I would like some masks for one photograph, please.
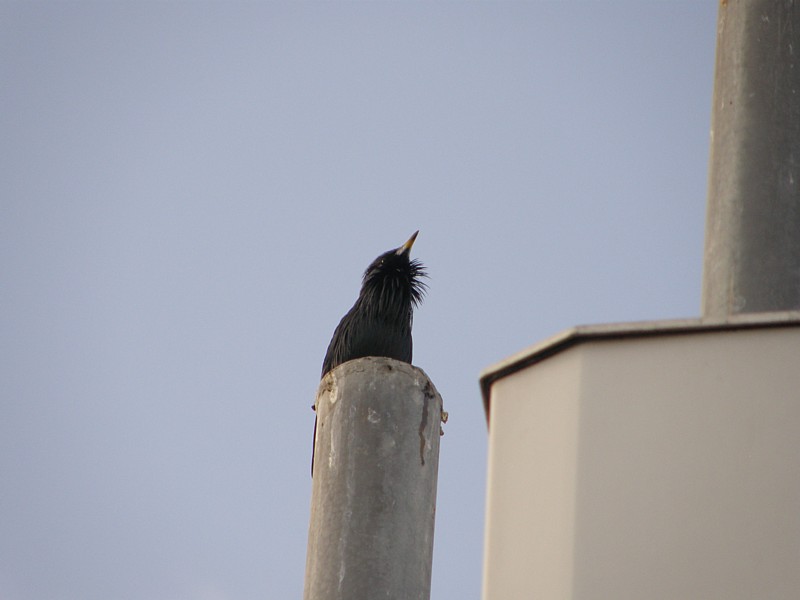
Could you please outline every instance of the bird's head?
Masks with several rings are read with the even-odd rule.
[[[395,305],[416,306],[421,302],[427,287],[422,278],[427,276],[425,269],[420,261],[410,259],[410,251],[419,232],[417,231],[400,247],[383,253],[372,262],[363,274],[362,295],[368,295],[382,304],[390,303]]]

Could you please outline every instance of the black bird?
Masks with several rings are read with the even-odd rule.
[[[360,293],[354,305],[341,320],[334,332],[323,361],[321,378],[337,366],[350,360],[368,356],[387,357],[408,363],[412,362],[412,329],[413,309],[420,304],[427,286],[421,279],[427,276],[424,266],[417,260],[411,260],[409,254],[419,232],[417,231],[400,247],[386,252],[375,259],[364,272]],[[312,476],[314,458],[312,450]],[[315,421],[314,442],[316,435],[316,425]]]

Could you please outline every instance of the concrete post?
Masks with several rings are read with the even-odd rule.
[[[783,0],[724,0],[719,7],[714,94],[713,103],[703,289],[703,316],[722,318],[735,314],[800,309],[800,148],[800,4]]]
[[[371,600],[377,598],[429,600],[430,588],[442,399],[422,369],[392,359],[368,357],[344,363],[326,375],[320,383],[316,403],[318,420],[304,595],[304,600]]]

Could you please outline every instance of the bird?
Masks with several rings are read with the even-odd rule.
[[[419,261],[410,259],[410,251],[420,231],[415,231],[404,244],[380,255],[368,266],[363,275],[360,292],[353,306],[344,316],[336,328],[327,349],[322,365],[321,378],[339,365],[351,360],[369,356],[391,358],[411,364],[413,351],[412,334],[413,310],[420,305],[427,290],[427,285],[423,279],[428,277],[425,266]],[[313,477],[314,451],[317,425],[315,420],[311,470]]]

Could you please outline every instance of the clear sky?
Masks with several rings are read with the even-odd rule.
[[[424,369],[442,394],[450,419],[442,439],[432,599],[469,600],[480,596],[487,439],[477,376],[483,367],[576,324],[688,317],[699,315],[716,11],[715,1],[290,3],[286,2],[0,2],[0,8],[0,599],[5,600],[249,600],[301,598],[311,483],[309,475],[314,398],[322,360],[332,330],[357,296],[361,273],[373,258],[421,230],[412,254],[430,268],[429,295],[415,316],[415,364]]]

